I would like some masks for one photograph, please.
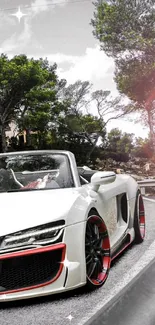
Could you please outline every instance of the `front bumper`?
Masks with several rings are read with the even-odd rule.
[[[82,222],[66,227],[64,233],[63,242],[49,246],[10,253],[0,255],[0,301],[10,301],[31,298],[67,291],[81,286],[86,283],[85,248],[85,222]],[[53,265],[54,260],[55,264]]]

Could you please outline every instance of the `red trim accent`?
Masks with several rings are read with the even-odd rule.
[[[21,251],[9,253],[3,254],[5,255],[0,255],[0,259],[4,259],[9,258],[21,256],[29,255],[33,254],[38,253],[46,252],[58,249],[63,249],[65,245],[65,244],[60,243],[62,244],[57,244],[50,246],[43,247],[41,248],[37,248]]]
[[[140,231],[142,239],[144,239],[145,235],[145,210],[142,196],[140,194],[139,196],[139,214],[138,218],[139,216],[139,221]]]
[[[50,246],[42,248],[37,248],[20,252],[16,252],[10,253],[3,255],[0,256],[0,260],[6,259],[14,257],[29,255],[51,251],[56,250],[62,249],[62,256],[60,264],[60,267],[55,277],[51,280],[42,284],[36,285],[31,286],[23,288],[0,292],[0,295],[4,294],[8,294],[13,293],[24,291],[34,289],[41,287],[43,287],[52,283],[57,280],[61,273],[62,273],[63,267],[63,262],[65,258],[66,249],[66,245],[62,243],[61,244],[57,244]]]
[[[112,260],[112,261],[122,253],[131,243],[131,235],[130,238],[130,242],[123,247],[117,254],[113,256],[111,260]],[[129,233],[129,235],[130,235],[130,234]]]

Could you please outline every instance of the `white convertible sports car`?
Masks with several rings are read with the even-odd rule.
[[[0,244],[0,301],[6,301],[29,298],[62,292],[86,285],[91,289],[102,286],[107,278],[112,260],[132,242],[141,243],[145,235],[145,217],[143,200],[138,185],[134,179],[127,175],[117,175],[113,172],[105,171],[95,171],[90,169],[77,167],[74,155],[70,152],[64,151],[51,150],[47,151],[35,151],[0,154],[0,187],[1,209]]]

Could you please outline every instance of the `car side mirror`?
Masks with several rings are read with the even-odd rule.
[[[115,172],[107,171],[99,171],[101,172],[97,172],[91,177],[91,181],[92,189],[96,192],[97,192],[100,186],[103,185],[109,184],[115,181],[116,177],[116,176]]]

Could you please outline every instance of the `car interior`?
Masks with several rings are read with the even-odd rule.
[[[92,169],[87,170],[82,167],[78,167],[78,171],[80,179],[81,185],[85,185],[91,182],[91,177],[94,176],[92,175],[98,171],[96,170],[90,170]]]

